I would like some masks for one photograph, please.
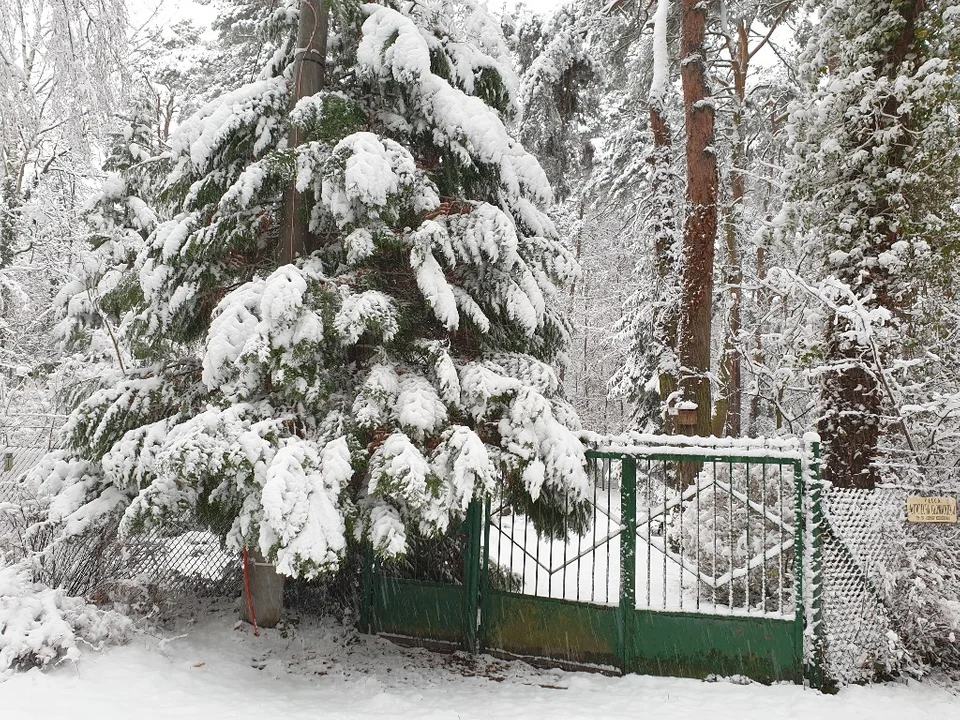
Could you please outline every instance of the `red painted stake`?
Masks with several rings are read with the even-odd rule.
[[[257,624],[252,597],[249,573],[249,568],[248,551],[245,545],[243,551],[244,580],[249,611],[253,626],[255,637],[259,637],[260,633]]]

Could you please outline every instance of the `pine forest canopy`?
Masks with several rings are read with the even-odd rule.
[[[443,531],[475,498],[489,496],[499,484],[549,532],[579,518],[587,484],[576,416],[562,397],[554,364],[570,335],[558,301],[559,288],[577,277],[578,265],[542,208],[552,193],[538,161],[513,139],[503,122],[515,112],[516,83],[497,23],[476,3],[362,3],[301,3],[326,17],[329,54],[320,91],[298,97],[298,67],[319,58],[296,56],[299,2],[249,6],[248,19],[275,50],[257,79],[218,96],[179,125],[162,154],[144,154],[145,119],[135,120],[116,146],[102,193],[90,211],[99,261],[62,293],[68,312],[60,330],[79,347],[115,353],[123,368],[79,402],[66,427],[68,449],[50,456],[35,474],[55,499],[51,511],[75,531],[122,513],[121,531],[130,531],[196,511],[234,547],[256,546],[286,574],[310,576],[336,568],[351,541],[369,540],[383,557],[405,552],[409,533]],[[281,265],[282,228],[291,204],[307,235],[302,254]]]
[[[116,22],[83,34],[83,20],[123,6],[71,0],[65,19],[44,10],[38,39],[76,38],[70,80],[84,91],[75,106],[64,100],[59,52],[35,53],[54,64],[32,76],[11,2],[0,4],[0,48],[11,61],[0,68],[0,94],[25,100],[0,118],[4,158],[0,205],[0,354],[4,368],[29,365],[54,313],[30,311],[23,279],[37,250],[81,259],[79,270],[33,283],[47,292],[68,278],[57,300],[62,353],[34,373],[51,387],[65,387],[67,449],[51,454],[33,476],[69,534],[117,520],[126,533],[196,512],[234,547],[257,547],[287,574],[312,576],[338,567],[349,549],[369,540],[383,557],[403,553],[413,535],[448,530],[471,502],[500,490],[543,529],[556,534],[581,522],[586,481],[579,417],[593,429],[680,430],[671,409],[696,403],[699,434],[796,434],[819,426],[832,482],[870,487],[906,456],[912,479],[924,479],[923,463],[951,465],[959,454],[955,253],[959,245],[958,0],[746,0],[716,4],[674,0],[568,3],[548,18],[520,11],[494,16],[477,0],[360,3],[356,0],[224,0],[216,4],[215,41],[187,22],[130,44],[128,68],[102,97],[92,82],[97,66],[117,65]],[[107,146],[102,186],[75,222],[101,147]],[[71,110],[64,133],[43,119],[50,108]],[[122,128],[109,123],[122,96]],[[75,248],[82,227],[91,248]]]

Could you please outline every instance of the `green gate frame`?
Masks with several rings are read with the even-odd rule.
[[[480,650],[574,666],[591,666],[628,673],[695,677],[741,675],[764,681],[804,682],[818,689],[823,686],[822,658],[823,640],[821,583],[823,551],[819,532],[823,522],[818,443],[812,443],[809,459],[702,453],[587,451],[589,461],[616,460],[621,462],[621,513],[623,524],[620,559],[621,581],[618,607],[531,596],[490,587],[490,502],[472,501],[465,520],[464,582],[456,585],[390,578],[377,571],[370,553],[365,564],[365,589],[361,625],[364,630],[408,639],[427,646],[456,647],[472,652]],[[794,619],[651,610],[635,607],[637,460],[678,463],[747,463],[793,467],[795,487],[795,542],[796,607]]]
[[[480,541],[483,517],[481,504],[474,500],[469,507],[460,534],[464,536],[464,581],[461,585],[397,578],[384,574],[370,547],[366,548],[363,572],[363,588],[360,612],[360,628],[363,632],[386,635],[440,648],[458,648],[473,652],[477,651],[478,610],[480,601]]]

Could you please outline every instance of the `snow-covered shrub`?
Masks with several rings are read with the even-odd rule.
[[[898,664],[903,671],[920,676],[935,668],[960,679],[960,529],[951,526],[917,525],[908,526],[902,551],[904,566],[889,573],[893,581],[888,597],[891,618],[898,636]]]
[[[699,597],[734,608],[750,607],[753,611],[776,612],[792,607],[794,591],[794,499],[791,473],[788,479],[782,478],[776,466],[766,468],[758,464],[747,466],[710,463],[698,474],[696,482],[702,488],[697,497],[683,503],[683,511],[671,517],[668,527],[669,542],[684,556],[685,562],[699,569],[700,574],[720,581],[715,588],[703,582]],[[786,529],[770,518],[780,518],[787,525]],[[763,562],[758,561],[766,553],[769,557]]]
[[[116,612],[102,610],[80,598],[69,596],[64,590],[51,588],[32,581],[32,569],[25,562],[18,565],[0,565],[0,680],[19,668],[44,667],[62,660],[74,661],[79,657],[81,644],[99,648],[109,642],[119,642],[126,639],[131,629],[131,620]]]
[[[26,481],[4,481],[0,486],[0,561],[30,568],[32,581],[53,588],[61,589],[69,596],[88,597],[116,579],[123,558],[117,539],[117,518],[101,518],[102,522],[89,525],[80,531],[74,528],[67,528],[50,504],[48,497],[38,493],[36,485]]]

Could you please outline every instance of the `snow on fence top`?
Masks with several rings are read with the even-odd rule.
[[[813,432],[806,433],[800,438],[726,438],[674,435],[661,435],[632,432],[618,435],[606,435],[585,431],[580,434],[582,442],[593,451],[638,456],[659,454],[698,456],[708,455],[714,458],[771,458],[787,460],[804,460],[809,457],[812,444],[820,442],[819,436]]]

